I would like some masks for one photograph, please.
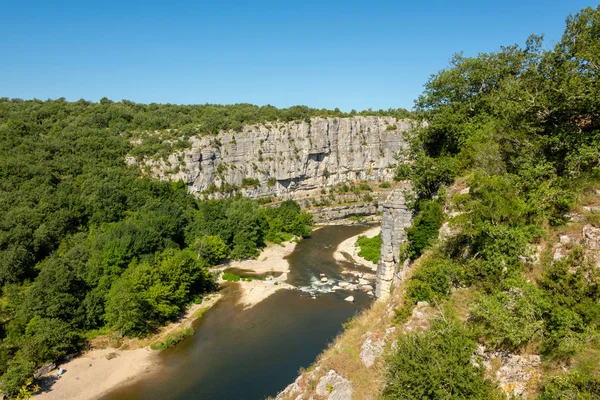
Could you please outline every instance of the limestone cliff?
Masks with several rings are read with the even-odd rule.
[[[406,240],[406,229],[411,226],[412,218],[412,212],[407,208],[405,197],[401,188],[397,188],[391,192],[387,201],[383,204],[382,231],[381,235],[382,241],[379,264],[378,262],[376,289],[375,294],[377,298],[385,298],[390,295],[392,284],[404,280],[406,266],[400,264],[400,247]]]
[[[191,193],[200,193],[208,190],[213,191],[226,184],[243,188],[242,193],[248,197],[275,196],[282,198],[299,198],[299,193],[347,182],[385,180],[392,179],[396,161],[393,155],[406,145],[403,133],[412,128],[412,120],[397,120],[392,117],[360,117],[349,118],[313,118],[308,122],[274,122],[270,124],[245,126],[240,133],[222,132],[216,136],[191,137],[191,148],[170,156],[166,161],[148,162],[154,175],[166,180],[182,180],[188,184]]]

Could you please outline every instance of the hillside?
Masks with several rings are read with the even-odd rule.
[[[552,48],[545,50],[541,36],[529,36],[525,47],[507,45],[498,52],[471,58],[455,55],[449,68],[431,77],[416,105],[428,125],[410,135],[410,150],[403,155],[408,162],[397,167],[397,179],[411,179],[414,192],[412,206],[416,214],[411,227],[402,231],[404,242],[394,266],[390,297],[383,296],[372,308],[347,324],[346,329],[308,370],[282,392],[277,398],[384,399],[427,398],[486,398],[600,399],[600,289],[600,101],[599,97],[600,7],[585,9],[568,19],[562,40]],[[378,273],[389,268],[390,260],[382,252]],[[384,225],[381,238],[389,236],[397,224]]]

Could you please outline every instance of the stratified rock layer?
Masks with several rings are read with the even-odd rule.
[[[275,122],[270,124],[246,126],[239,133],[223,132],[216,136],[192,137],[192,148],[170,156],[167,161],[149,162],[153,169],[153,174],[165,180],[182,180],[188,184],[190,193],[199,193],[210,189],[212,184],[219,187],[225,183],[237,186],[245,186],[242,193],[248,197],[277,196],[283,199],[297,198],[296,193],[349,182],[392,179],[396,162],[394,156],[399,149],[406,147],[404,132],[412,128],[411,120],[397,120],[392,117],[354,117],[350,118],[313,118],[308,122]]]

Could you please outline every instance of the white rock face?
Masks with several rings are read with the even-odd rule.
[[[378,299],[389,297],[392,283],[403,280],[405,273],[404,268],[399,268],[400,258],[400,247],[406,240],[406,229],[411,226],[412,218],[412,212],[407,209],[405,199],[401,190],[395,189],[390,195],[383,207],[382,228],[381,236],[382,240],[380,260],[377,269],[377,278],[375,294]]]
[[[192,148],[170,156],[167,163],[161,161],[153,164],[154,174],[165,180],[182,180],[187,183],[191,193],[199,193],[208,189],[213,183],[218,187],[225,183],[241,186],[244,179],[258,179],[258,186],[244,189],[243,194],[249,197],[276,195],[282,198],[296,198],[296,192],[316,189],[332,185],[363,180],[388,180],[393,177],[395,161],[394,155],[398,150],[407,146],[403,133],[412,128],[410,120],[397,120],[392,117],[360,117],[348,118],[312,118],[310,122],[274,122],[269,124],[245,126],[240,133],[223,132],[216,136],[191,137]],[[177,173],[164,174],[175,165],[181,166]]]
[[[352,399],[353,388],[349,381],[341,376],[335,370],[330,370],[327,374],[320,379],[317,385],[316,390],[317,395],[322,396],[329,400],[347,400]]]
[[[515,354],[508,352],[499,352],[487,351],[485,347],[480,345],[475,353],[481,360],[484,366],[488,371],[492,370],[496,370],[496,378],[501,389],[507,394],[516,398],[532,398],[541,374],[541,357],[535,354],[531,355],[527,354],[521,355]],[[480,364],[474,358],[473,361],[477,364]]]
[[[359,355],[361,362],[369,369],[374,363],[376,358],[380,356],[383,352],[385,343],[384,338],[379,338],[374,334],[370,332],[366,333],[367,338],[361,347],[361,351]]]

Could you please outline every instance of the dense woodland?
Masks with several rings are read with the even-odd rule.
[[[569,256],[555,262],[547,249],[538,262],[527,262],[530,255],[569,221],[567,215],[583,198],[597,196],[600,180],[600,7],[586,9],[567,19],[563,37],[555,46],[546,49],[540,36],[530,36],[524,47],[515,45],[503,47],[497,52],[470,58],[455,54],[448,68],[432,76],[416,104],[417,111],[430,125],[413,135],[411,150],[402,156],[408,161],[398,167],[397,179],[412,179],[415,189],[414,207],[418,214],[408,234],[410,244],[403,251],[408,258],[422,255],[405,287],[404,305],[397,312],[398,323],[405,320],[418,300],[437,304],[444,314],[425,334],[403,336],[389,360],[384,398],[397,399],[420,398],[504,398],[494,382],[472,358],[478,342],[489,349],[541,355],[544,375],[537,392],[542,399],[600,399],[600,271],[576,244]],[[443,206],[459,214],[448,220],[456,234],[448,241],[437,243],[438,230],[443,220]],[[588,214],[579,226],[584,223],[600,227],[599,214]],[[451,185],[470,188],[468,192],[450,194],[446,189]],[[464,316],[465,301],[469,309]],[[456,296],[461,292],[462,304]]]
[[[3,393],[14,397],[36,368],[47,362],[57,361],[80,348],[87,339],[99,334],[134,336],[145,335],[177,316],[187,304],[216,289],[214,278],[206,269],[226,258],[239,259],[256,256],[265,243],[310,236],[312,219],[293,201],[283,202],[279,207],[259,208],[258,202],[243,198],[200,201],[188,195],[186,184],[162,182],[142,176],[138,168],[125,165],[125,156],[136,150],[129,140],[142,130],[192,126],[199,132],[210,134],[221,128],[236,128],[242,123],[270,118],[300,119],[315,115],[336,115],[335,111],[318,111],[299,106],[284,110],[246,105],[224,106],[141,105],[128,102],[115,103],[104,100],[99,103],[55,101],[28,101],[0,99],[0,248],[1,324],[0,367]]]

